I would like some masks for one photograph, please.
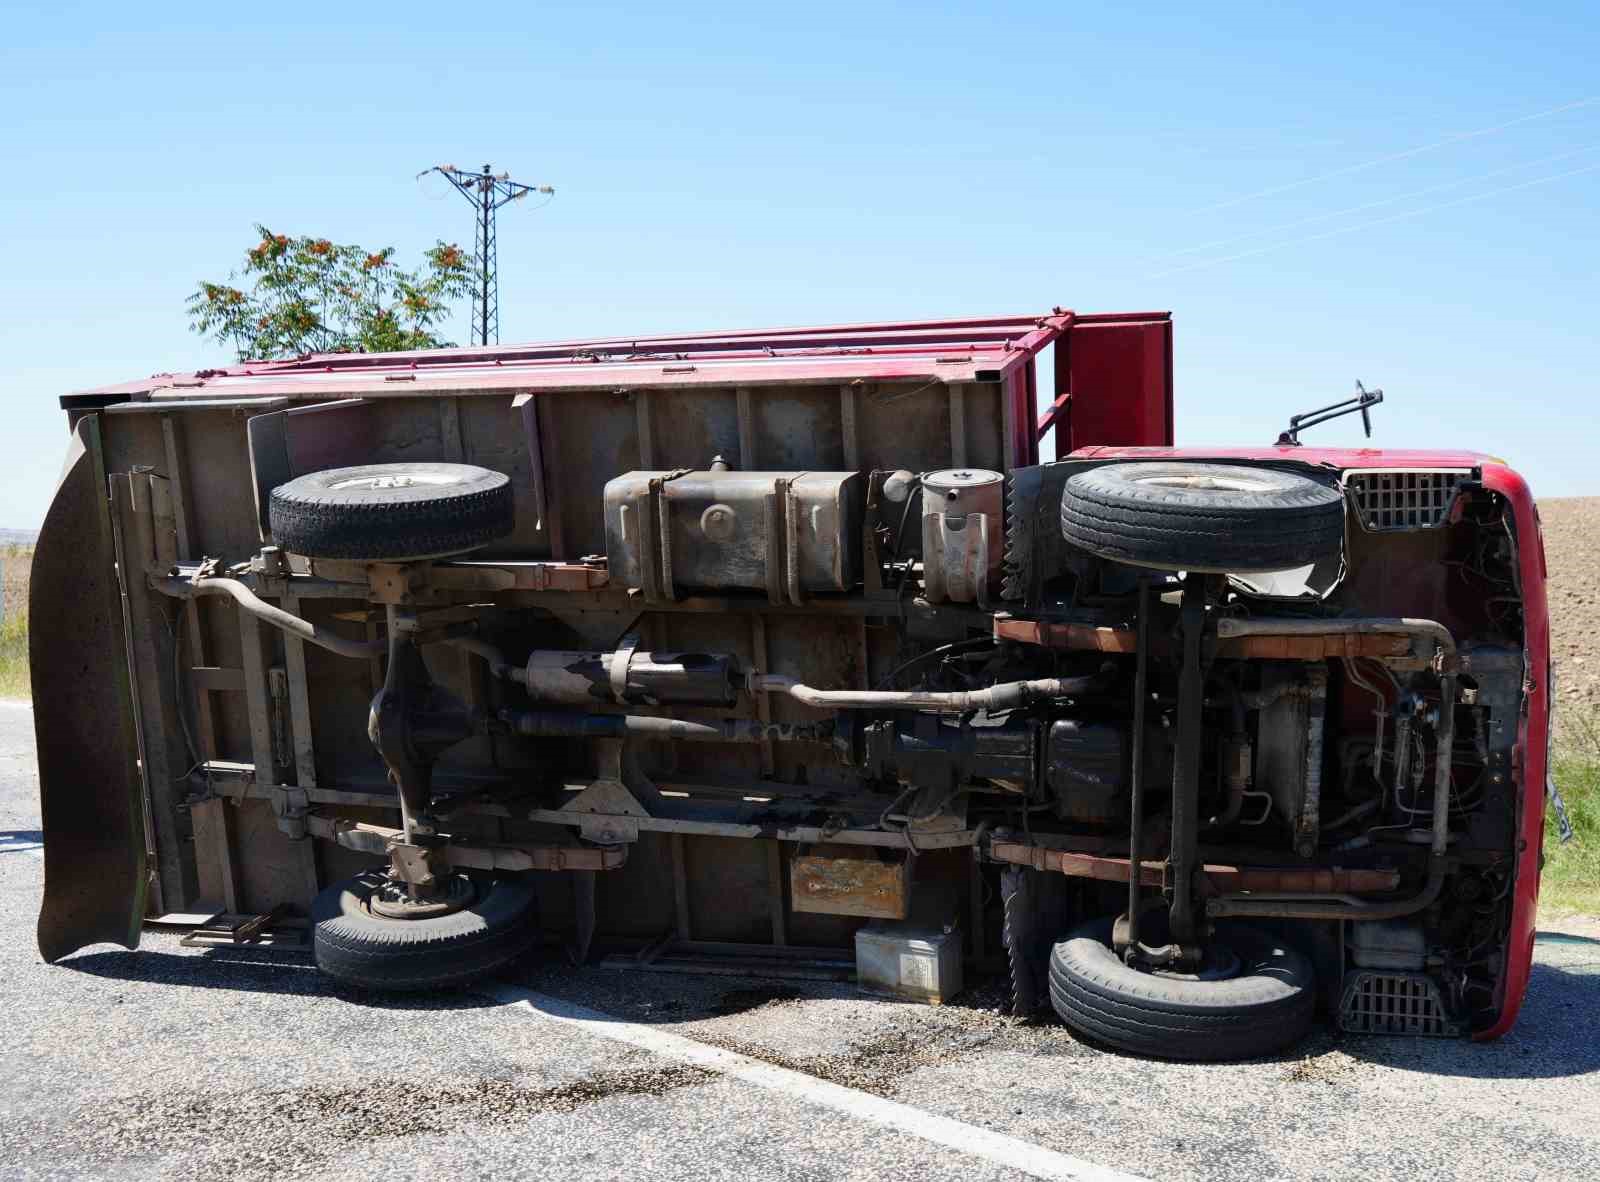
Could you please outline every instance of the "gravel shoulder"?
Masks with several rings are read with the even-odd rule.
[[[0,1177],[171,1178],[557,1176],[815,1179],[1011,1179],[1025,1176],[905,1135],[547,1020],[476,994],[380,1003],[324,984],[302,956],[181,948],[175,936],[150,932],[137,952],[96,947],[53,967],[39,963],[31,935],[42,880],[30,714],[26,707],[0,704],[0,1003],[10,1017],[0,1089]],[[1528,1000],[1516,1031],[1497,1044],[1317,1036],[1289,1057],[1221,1067],[1166,1064],[1104,1054],[1054,1025],[1023,1025],[1000,1015],[981,988],[959,1004],[934,1008],[864,998],[851,987],[530,965],[517,975],[527,987],[1139,1175],[1203,1179],[1480,1177],[1570,1178],[1600,1176],[1600,1034],[1591,1018],[1600,999],[1600,924],[1578,921],[1542,935]]]

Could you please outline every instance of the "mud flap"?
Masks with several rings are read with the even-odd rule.
[[[36,546],[31,568],[29,649],[45,849],[45,892],[37,929],[38,948],[45,961],[54,961],[87,945],[106,941],[136,948],[145,908],[148,859],[121,595],[117,580],[97,417],[90,415],[77,422],[59,485]]]

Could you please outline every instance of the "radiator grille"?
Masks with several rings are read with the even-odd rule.
[[[1457,1036],[1461,1029],[1447,1017],[1438,986],[1424,974],[1366,971],[1347,973],[1340,1007],[1339,1024],[1341,1029],[1349,1033],[1449,1037]]]
[[[1471,474],[1464,470],[1366,470],[1346,472],[1344,485],[1352,498],[1358,519],[1365,530],[1376,532],[1429,529],[1441,526],[1447,521],[1461,484]]]

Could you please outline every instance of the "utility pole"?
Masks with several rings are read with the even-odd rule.
[[[479,172],[466,171],[449,164],[435,166],[418,174],[418,179],[435,172],[441,175],[475,207],[475,242],[474,265],[477,272],[478,290],[472,313],[472,344],[485,345],[499,342],[499,325],[496,214],[500,207],[523,198],[532,192],[553,197],[555,189],[548,185],[529,185],[511,180],[508,173],[494,174],[491,165],[485,164]]]

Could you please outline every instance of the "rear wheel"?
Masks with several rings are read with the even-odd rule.
[[[386,874],[371,872],[324,889],[312,905],[313,946],[317,967],[325,974],[347,984],[378,991],[420,991],[464,985],[493,973],[527,951],[538,938],[532,918],[535,900],[532,886],[516,880],[478,881],[455,875],[431,902],[414,903],[397,894]]]
[[[1066,480],[1061,501],[1061,526],[1064,539],[1105,559],[1144,567],[1214,573],[1243,573],[1288,570],[1339,557],[1344,539],[1344,497],[1337,487],[1294,473],[1266,467],[1152,461],[1104,465],[1078,473]]]
[[[1189,974],[1144,971],[1124,964],[1111,946],[1111,918],[1091,921],[1052,949],[1048,985],[1053,1007],[1066,1025],[1114,1048],[1158,1058],[1187,1061],[1228,1061],[1264,1056],[1283,1050],[1303,1037],[1311,1022],[1315,996],[1313,971],[1307,957],[1270,934],[1246,924],[1220,923],[1200,972]]]

